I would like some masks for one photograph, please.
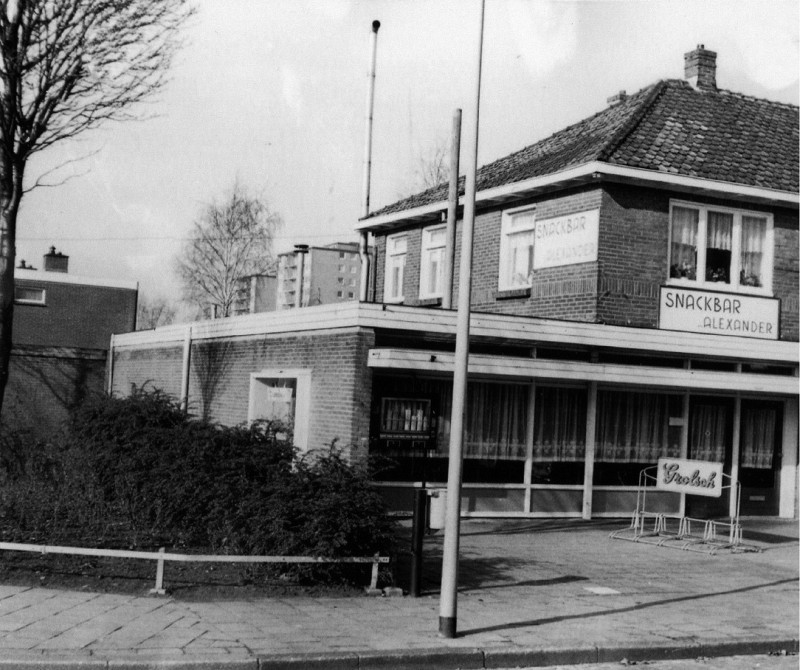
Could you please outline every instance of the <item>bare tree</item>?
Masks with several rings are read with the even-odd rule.
[[[273,261],[272,247],[275,233],[283,223],[280,215],[272,211],[265,201],[248,193],[240,184],[235,183],[223,202],[211,202],[195,222],[191,236],[177,260],[177,271],[183,283],[185,298],[204,310],[209,309],[214,317],[226,317],[231,315],[236,298],[240,280],[244,277],[265,272]]]
[[[143,330],[152,329],[159,326],[168,325],[174,322],[176,315],[176,310],[164,297],[150,298],[140,296],[137,307],[136,330]]]
[[[29,159],[36,153],[64,140],[70,139],[107,121],[133,118],[133,108],[162,87],[178,42],[178,30],[193,10],[188,0],[0,0],[0,410],[8,378],[12,340],[15,252],[17,217],[25,190],[25,173]],[[38,178],[33,187],[45,184]]]
[[[438,140],[425,152],[418,158],[418,167],[416,172],[417,184],[421,189],[429,189],[447,183],[450,176],[450,148],[448,142],[443,140]]]

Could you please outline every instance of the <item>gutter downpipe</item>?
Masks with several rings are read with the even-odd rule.
[[[369,216],[370,202],[371,174],[372,136],[377,48],[377,36],[380,25],[379,20],[373,20],[370,44],[370,61],[368,73],[368,89],[366,107],[364,167],[363,180],[363,195],[362,220]],[[359,251],[361,266],[359,296],[359,302],[366,302],[368,298],[370,270],[369,246],[368,242],[369,234],[366,230],[360,234]]]
[[[182,375],[180,399],[181,408],[184,412],[188,412],[190,372],[192,337],[192,327],[190,324],[186,329],[184,339],[182,365]]]
[[[476,83],[474,136],[470,151],[470,161],[466,171],[466,178],[460,270],[452,405],[447,488],[439,621],[439,634],[446,638],[455,638],[457,633],[457,595],[461,500],[461,489],[464,425],[469,355],[469,340],[473,238],[475,211],[482,55],[484,26],[485,0],[481,0]]]
[[[456,109],[453,116],[451,142],[449,193],[448,203],[446,233],[444,279],[442,309],[451,309],[452,305],[457,217],[458,201],[459,159],[461,136],[461,127],[462,109]]]

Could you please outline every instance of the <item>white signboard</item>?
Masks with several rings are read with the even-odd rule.
[[[535,226],[535,237],[533,259],[533,269],[540,269],[596,261],[598,253],[599,221],[599,210],[591,210],[554,218],[537,220]]]
[[[737,295],[670,287],[661,287],[659,325],[661,329],[746,337],[778,340],[779,308],[779,300],[746,295]]]
[[[682,459],[659,458],[657,469],[657,489],[709,497],[721,497],[723,463]]]

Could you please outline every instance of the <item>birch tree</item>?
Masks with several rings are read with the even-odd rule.
[[[0,0],[0,410],[8,378],[12,341],[15,252],[18,214],[24,193],[45,183],[37,178],[32,186],[26,180],[26,169],[32,156],[56,144],[75,137],[108,122],[135,118],[139,104],[163,87],[173,55],[179,44],[179,32],[182,25],[194,11],[188,0]]]
[[[270,209],[266,201],[252,195],[236,182],[223,201],[210,203],[194,223],[192,233],[177,261],[177,270],[183,284],[185,299],[195,304],[204,312],[217,317],[231,316],[241,278],[264,273],[274,263],[273,246],[275,234],[282,224],[281,216]]]

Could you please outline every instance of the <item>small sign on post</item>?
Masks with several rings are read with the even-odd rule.
[[[722,492],[723,463],[684,459],[660,458],[658,461],[656,483],[658,489],[681,493],[711,497],[720,497]]]

